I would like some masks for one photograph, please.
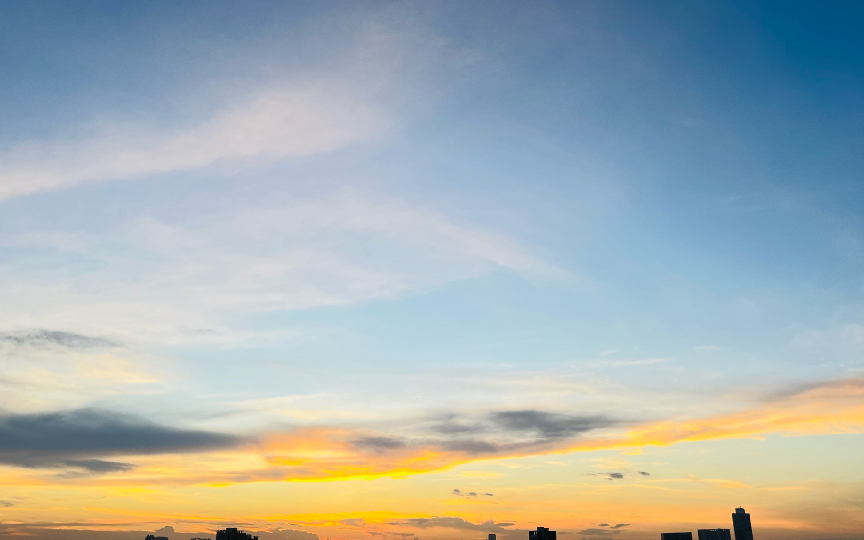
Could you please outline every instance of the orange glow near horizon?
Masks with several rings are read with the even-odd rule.
[[[370,533],[419,530],[407,520],[440,516],[460,517],[471,527],[505,516],[518,528],[530,528],[540,522],[562,528],[592,528],[591,515],[617,516],[623,504],[629,512],[613,519],[620,523],[635,523],[643,533],[665,524],[709,524],[717,520],[717,508],[750,501],[758,507],[768,503],[794,506],[809,493],[821,493],[828,501],[844,488],[799,480],[793,484],[689,474],[672,478],[627,474],[633,480],[626,484],[602,476],[604,470],[633,467],[631,460],[665,463],[664,452],[687,457],[690,442],[706,450],[720,441],[763,439],[773,434],[798,437],[845,433],[864,433],[864,380],[854,379],[821,386],[743,411],[704,418],[651,423],[629,430],[534,451],[485,456],[445,451],[420,444],[409,444],[382,452],[365,451],[350,442],[370,433],[344,428],[309,428],[266,434],[259,443],[230,452],[136,457],[136,468],[126,473],[61,479],[49,471],[5,467],[0,470],[0,482],[24,500],[47,501],[22,513],[14,506],[0,510],[5,523],[41,521],[70,522],[95,528],[124,530],[170,524],[192,531],[234,522],[265,530],[269,527],[303,527],[334,539],[368,538]],[[819,524],[831,528],[818,518],[761,510],[760,526],[788,532],[813,530]],[[570,462],[601,471],[601,477],[567,474],[565,482],[556,470]],[[449,492],[460,485],[466,494],[476,484],[476,491],[493,490],[495,497],[457,497]],[[419,529],[443,538],[458,538],[460,529]],[[617,537],[630,538],[633,534],[623,530]],[[461,533],[476,534],[478,529],[467,528]]]
[[[683,442],[741,438],[759,438],[769,434],[781,434],[787,436],[864,433],[864,379],[849,379],[806,391],[796,395],[740,412],[697,419],[670,420],[651,423],[621,433],[592,438],[584,437],[575,442],[564,442],[528,450],[483,454],[449,451],[423,444],[407,444],[403,447],[380,452],[359,450],[349,442],[368,433],[364,431],[341,428],[308,428],[265,434],[260,443],[229,452],[135,457],[137,469],[123,474],[63,479],[66,485],[122,486],[175,484],[224,486],[249,482],[289,481],[294,482],[315,482],[354,479],[369,480],[386,477],[398,478],[446,470],[469,463],[548,455],[607,450],[627,451],[646,447],[663,447]],[[6,469],[1,478],[6,485],[50,485],[57,481],[52,473],[38,470]]]

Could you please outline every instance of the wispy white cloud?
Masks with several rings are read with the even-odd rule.
[[[83,406],[95,399],[102,399],[124,393],[152,393],[163,377],[144,365],[151,359],[139,351],[132,351],[115,342],[102,338],[61,332],[30,331],[24,332],[0,333],[0,410],[31,411]]]
[[[14,246],[20,254],[0,271],[0,322],[18,326],[68,329],[103,335],[120,334],[126,339],[173,335],[187,339],[220,340],[228,315],[332,306],[423,291],[457,279],[464,279],[502,268],[531,278],[552,279],[567,277],[567,273],[535,257],[506,235],[455,222],[442,213],[398,199],[345,191],[332,195],[304,199],[274,195],[268,202],[219,212],[199,212],[173,221],[134,217],[112,233],[97,234],[45,231],[0,239],[0,246]]]
[[[200,124],[167,130],[143,129],[139,125],[102,123],[91,137],[63,140],[25,141],[0,153],[0,200],[40,192],[67,188],[86,183],[131,179],[153,174],[197,169],[221,163],[236,163],[245,160],[270,160],[306,156],[334,150],[371,135],[386,125],[387,120],[381,111],[359,101],[339,86],[322,84],[260,92],[239,103],[228,106]]]

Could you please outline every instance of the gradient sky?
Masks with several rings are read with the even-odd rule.
[[[859,2],[26,2],[0,1],[0,537],[46,537],[135,539],[162,527],[178,540],[233,524],[270,533],[264,540],[349,539],[480,539],[494,531],[504,540],[521,540],[538,524],[557,529],[562,540],[655,539],[660,531],[732,526],[730,514],[739,504],[752,513],[756,540],[862,538],[864,509],[864,5]]]

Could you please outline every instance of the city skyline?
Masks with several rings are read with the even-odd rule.
[[[737,515],[740,519],[735,521],[738,525],[735,540],[753,539],[753,533],[750,524],[750,517],[743,508],[738,507],[732,515],[734,519]],[[216,540],[258,540],[259,537],[236,527],[225,527],[227,528],[214,531]],[[698,540],[732,540],[729,529],[698,529]],[[556,540],[558,531],[551,530],[546,527],[538,526],[536,530],[521,531],[523,537],[526,532],[529,540]],[[673,533],[660,533],[661,540],[692,540],[692,532],[675,532]],[[168,536],[156,536],[152,534],[147,534],[144,540],[174,540]],[[175,536],[175,532],[172,527],[166,527],[155,532]],[[497,533],[487,533],[487,540],[496,540]],[[579,532],[569,531],[562,531],[563,535],[579,534]],[[209,538],[193,537],[189,540],[212,540]],[[508,538],[515,538],[514,533],[519,534],[515,531],[510,531]],[[742,516],[746,516],[746,524],[744,520]],[[301,531],[289,531],[297,533]]]
[[[396,1],[0,0],[0,540],[141,540],[148,535],[184,540],[234,528],[271,540],[524,540],[529,532],[557,531],[555,540],[654,540],[669,530],[753,540],[864,540],[864,156],[864,3],[851,1]],[[757,537],[745,539],[748,519],[734,507],[752,514]]]

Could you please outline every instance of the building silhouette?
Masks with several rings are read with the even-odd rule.
[[[145,537],[145,540],[170,540],[166,537],[158,536],[158,537],[152,534],[150,534]]]
[[[218,530],[216,534],[216,540],[258,540],[258,536],[253,536],[248,534],[243,531],[236,528],[227,528],[223,530]]]
[[[496,540],[496,534],[494,533],[489,533],[488,536],[488,540]]]
[[[731,538],[730,529],[717,529],[702,529],[698,530],[698,540],[732,540]]]
[[[739,507],[735,509],[735,513],[732,514],[733,527],[735,536],[735,540],[753,540],[753,536],[750,517],[750,514],[745,512],[744,508]]]
[[[557,533],[556,532],[543,527],[538,527],[536,531],[529,531],[529,540],[556,540]]]
[[[670,533],[661,533],[661,540],[692,540],[692,532],[672,532]]]

